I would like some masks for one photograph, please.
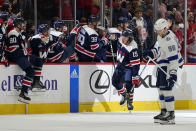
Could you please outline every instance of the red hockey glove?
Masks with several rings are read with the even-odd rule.
[[[10,63],[9,60],[4,57],[3,57],[1,62],[3,63],[5,67],[9,67]]]
[[[133,77],[132,80],[132,85],[136,85],[134,86],[139,87],[140,83],[141,82],[139,77],[137,76],[138,77]]]
[[[27,49],[27,56],[31,56],[32,52],[31,48],[27,48],[26,51]]]

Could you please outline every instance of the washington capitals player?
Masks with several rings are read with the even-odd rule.
[[[9,61],[14,62],[24,71],[25,71],[26,75],[24,75],[24,78],[22,82],[22,87],[21,91],[19,95],[19,99],[18,100],[25,103],[29,103],[30,99],[31,100],[27,95],[29,87],[30,88],[33,81],[34,75],[35,73],[33,67],[32,69],[32,65],[28,59],[28,53],[26,49],[27,46],[20,33],[22,25],[23,20],[20,18],[14,18],[13,22],[14,28],[14,29],[9,32],[8,35],[7,41],[5,47],[6,52],[6,56],[7,56]]]
[[[44,62],[45,62],[49,52],[53,45],[54,44],[50,42],[49,27],[47,24],[40,24],[38,28],[38,34],[34,36],[30,39],[30,44],[32,51],[32,57],[34,57],[35,64],[34,65],[35,75],[33,85],[32,91],[39,92],[45,91],[46,89],[46,88],[40,81],[40,77],[42,74],[42,67]]]
[[[117,27],[112,28],[108,28],[109,40],[110,38],[113,50],[114,56],[116,57],[117,50],[117,46],[118,40],[119,39],[121,35],[123,30],[125,30],[128,26],[128,19],[125,17],[120,17],[118,20],[118,22]],[[112,60],[112,52],[110,47],[108,47],[107,50],[107,60],[111,62]]]
[[[0,62],[2,62],[5,66],[9,66],[9,62],[6,57],[5,54],[4,50],[4,46],[6,38],[5,34],[7,23],[9,16],[8,12],[1,12],[0,15]]]
[[[140,81],[139,79],[138,72],[140,68],[140,61],[139,57],[137,44],[134,40],[133,35],[131,30],[127,29],[128,30],[123,31],[118,43],[117,55],[117,59],[118,63],[112,78],[112,83],[114,87],[118,90],[119,96],[121,93],[122,97],[120,104],[122,107],[126,102],[127,100],[127,104],[128,110],[133,110],[133,104],[132,106],[134,91],[133,85],[137,86],[135,87],[139,86]],[[123,82],[125,82],[125,86],[123,86]]]
[[[162,19],[157,20],[154,26],[156,33],[158,34],[157,41],[153,49],[145,51],[143,55],[145,59],[146,58],[151,57],[151,58],[156,59],[157,62],[166,73],[167,71],[168,76],[166,76],[159,68],[157,71],[157,80],[156,85],[159,89],[158,90],[160,99],[161,107],[161,113],[158,115],[154,117],[154,119],[155,123],[168,124],[175,124],[174,103],[174,96],[172,92],[174,85],[177,80],[177,72],[178,68],[182,63],[182,59],[180,54],[179,56],[179,44],[177,39],[174,33],[170,30],[168,30],[168,22],[164,19],[160,18]]]
[[[97,32],[95,30],[97,26],[98,18],[97,16],[90,16],[88,23],[88,25],[86,25],[82,26],[79,32],[77,42],[75,47],[76,53],[77,51],[77,56],[80,62],[89,62],[102,61],[97,54],[100,50],[101,51],[102,46],[104,46],[109,43],[108,42],[107,38],[103,37],[103,39],[101,40],[99,40],[99,36]]]
[[[80,26],[78,25],[75,26],[71,32],[70,35],[66,36],[63,34],[64,22],[62,20],[58,20],[54,22],[54,30],[50,31],[50,36],[51,34],[52,40],[50,40],[54,43],[54,47],[50,50],[47,57],[47,61],[50,62],[61,63],[71,56],[73,55],[74,51],[74,46],[73,42],[78,31]]]

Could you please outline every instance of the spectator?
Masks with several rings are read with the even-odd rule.
[[[195,32],[196,32],[194,28],[193,28],[195,25],[194,21],[193,23],[194,19],[193,12],[189,12],[187,18],[188,22],[187,37],[187,49],[188,55],[187,53],[188,57],[187,55],[188,59],[188,62],[196,63],[196,41]]]
[[[131,5],[132,8],[131,8],[130,12],[133,17],[135,13],[135,11],[138,7],[139,9],[139,0],[132,0]]]
[[[145,11],[150,7],[148,6],[151,6],[152,8],[153,4],[152,6],[153,0],[144,0],[141,6],[142,10]],[[145,14],[146,12],[143,13]]]
[[[146,48],[149,49],[150,49],[153,44],[152,40],[153,42],[153,27],[154,29],[153,22],[153,9],[151,5],[148,5],[146,8],[146,12],[143,16],[144,20],[146,20],[147,25],[147,29],[148,35],[146,42]]]
[[[65,20],[72,20],[73,18],[72,14],[72,10],[71,1],[69,0],[63,0],[62,13],[62,19]]]
[[[131,24],[129,28],[133,30],[133,32],[134,38],[138,45],[140,57],[141,61],[142,59],[142,55],[143,49],[147,49],[146,39],[147,31],[146,33],[147,29],[147,24],[146,20],[142,17],[143,13],[143,12],[141,8],[137,8],[135,11],[135,17],[133,17]]]
[[[160,0],[159,0],[158,5],[158,12],[159,10],[158,14],[159,16],[157,17],[162,18],[166,18],[165,15],[167,11],[167,8],[165,4]]]
[[[128,19],[131,20],[132,20],[132,16],[133,17],[131,13],[130,13],[132,8],[131,5],[131,3],[129,2],[126,3],[126,8],[128,12]]]
[[[112,19],[113,17],[113,22],[112,26],[115,27],[117,25],[118,21],[118,20],[120,17],[124,17],[128,18],[128,11],[126,9],[121,7],[121,0],[115,0],[115,3],[113,11],[113,15]]]

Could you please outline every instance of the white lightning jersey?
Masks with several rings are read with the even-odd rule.
[[[181,55],[180,53],[180,49],[179,42],[176,36],[173,32],[169,30],[168,34],[164,37],[163,38],[159,36],[157,37],[157,41],[152,51],[157,62],[160,66],[167,66],[167,71],[170,75],[171,71],[177,71],[178,67],[182,65],[183,64],[183,60]]]

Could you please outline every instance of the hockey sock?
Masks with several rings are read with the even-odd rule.
[[[126,93],[126,88],[123,87],[122,89],[118,90],[118,95]]]
[[[25,76],[22,82],[22,87],[21,91],[24,91],[26,94],[28,91],[28,90],[31,86],[33,80],[30,78],[26,76]]]
[[[158,89],[159,97],[160,101],[161,109],[166,109],[165,100],[163,93],[160,89]]]
[[[42,73],[42,67],[34,67],[35,74],[34,79],[35,80],[36,80],[40,81],[40,77]]]
[[[164,99],[165,99],[165,103],[167,111],[174,111],[174,96],[172,90],[168,91],[163,91]]]

